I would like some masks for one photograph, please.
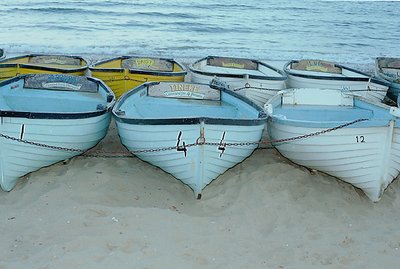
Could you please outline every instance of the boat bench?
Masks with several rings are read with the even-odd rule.
[[[221,102],[219,101],[176,100],[170,99],[166,101],[176,101],[174,102],[165,102],[155,103],[143,105],[139,103],[135,105],[136,111],[131,114],[138,114],[143,117],[148,118],[176,118],[183,117],[187,118],[196,117],[216,117],[217,114],[222,118],[228,118],[237,117],[238,110],[234,107],[225,105],[221,106]],[[188,105],[181,104],[186,102]],[[200,103],[197,105],[193,103]],[[180,102],[179,104],[176,102]]]
[[[298,106],[291,108],[285,106],[283,110],[276,108],[274,111],[274,115],[282,114],[288,119],[293,120],[310,121],[314,122],[321,121],[351,121],[356,119],[367,118],[373,118],[373,111],[365,109],[361,109],[352,107],[340,107],[314,106],[310,107],[304,106]]]

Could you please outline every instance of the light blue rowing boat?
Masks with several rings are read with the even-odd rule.
[[[97,144],[106,134],[110,121],[111,115],[110,111],[115,101],[113,93],[104,83],[97,79],[77,76],[41,74],[42,75],[24,75],[0,82],[0,185],[3,190],[10,191],[16,184],[18,178],[28,173],[38,169],[69,158],[82,153]]]
[[[361,97],[344,93],[339,90],[307,89],[292,89],[294,90],[283,91],[269,101],[265,106],[268,116],[267,128],[274,145],[282,155],[294,162],[303,166],[321,171],[341,179],[363,190],[366,195],[373,201],[378,201],[386,188],[399,174],[400,168],[400,109],[371,101]]]
[[[264,128],[266,116],[261,107],[233,92],[219,87],[206,84],[196,84],[177,82],[154,82],[143,84],[124,94],[117,102],[113,110],[122,144],[130,151],[141,159],[161,168],[192,188],[198,199],[204,187],[229,168],[241,162],[257,148]]]
[[[378,57],[375,62],[376,63],[375,68],[375,72],[377,76],[389,82],[390,84],[389,89],[386,95],[395,102],[398,103],[398,98],[400,91],[400,58]]]

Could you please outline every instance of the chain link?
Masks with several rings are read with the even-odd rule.
[[[238,88],[233,89],[233,91],[239,91],[245,89],[252,89],[265,90],[277,92],[281,91],[283,89],[275,89],[260,87],[258,87],[247,85],[246,86]]]
[[[49,144],[44,144],[40,143],[17,138],[0,133],[0,137],[14,141],[27,144],[45,148],[63,151],[72,152],[83,152],[86,150],[79,149],[69,148],[57,146],[47,145]]]
[[[260,145],[271,145],[279,143],[289,142],[315,136],[320,135],[340,129],[354,124],[360,122],[368,120],[369,119],[358,119],[351,122],[345,123],[337,126],[312,133],[297,136],[283,139],[273,140],[263,140],[255,142],[223,142],[223,139],[219,142],[207,142],[202,140],[197,141],[194,143],[183,145],[179,145],[167,147],[146,149],[137,150],[126,152],[108,152],[100,151],[92,153],[83,154],[82,156],[87,157],[109,158],[128,157],[133,157],[129,154],[152,153],[161,152],[173,150],[184,151],[188,148],[196,146],[204,145],[221,147],[225,147],[229,146],[233,147],[246,146],[256,146],[263,149],[270,148],[274,147],[260,147]],[[10,140],[35,146],[62,151],[82,153],[87,150],[81,149],[69,148],[49,145],[17,138],[7,135],[0,133],[0,137]]]
[[[267,143],[273,144],[298,140],[310,137],[320,135],[337,130],[354,124],[360,122],[369,120],[367,119],[358,119],[344,124],[342,124],[337,126],[312,133],[297,136],[283,139],[273,140],[272,140]]]

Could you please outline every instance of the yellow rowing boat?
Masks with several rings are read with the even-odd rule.
[[[74,75],[84,75],[88,65],[87,61],[81,57],[77,56],[55,55],[33,54],[28,55],[20,56],[10,58],[0,61],[0,81],[6,79],[14,77],[18,75],[27,74],[38,74],[42,73],[53,74],[58,74],[58,73]]]
[[[172,59],[168,59],[149,57],[125,56],[118,57],[98,62],[89,67],[92,76],[102,80],[113,90],[117,98],[127,91],[147,81],[164,81],[179,82],[183,81],[187,72],[183,65]]]

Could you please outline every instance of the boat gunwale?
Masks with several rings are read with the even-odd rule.
[[[67,73],[71,73],[75,72],[84,71],[88,68],[88,60],[81,56],[72,55],[54,54],[25,54],[27,55],[23,55],[9,58],[3,59],[0,60],[0,68],[6,68],[19,66],[21,68],[27,68],[39,70],[50,71],[62,72]],[[84,62],[86,64],[85,65],[75,68],[50,67],[40,65],[25,63],[7,63],[7,61],[12,60],[16,60],[29,57],[36,57],[39,56],[61,56],[71,58],[78,59]]]
[[[121,59],[122,60],[133,58],[147,57],[147,56],[130,56],[125,55],[102,60],[88,66],[90,71],[101,72],[114,72],[123,73],[125,69],[132,74],[136,73],[139,74],[146,74],[160,76],[184,76],[187,74],[187,70],[185,66],[177,61],[171,58],[163,58],[151,57],[149,55],[148,58],[157,59],[168,61],[176,65],[183,70],[181,71],[159,71],[147,70],[131,68],[127,69],[123,68],[107,68],[95,67],[97,66],[106,63]]]
[[[250,59],[244,58],[234,57],[232,58],[239,59],[244,59],[249,60],[273,70],[281,75],[280,77],[276,76],[272,76],[264,75],[265,76],[248,74],[249,79],[271,80],[276,81],[283,81],[287,80],[288,76],[281,70],[263,62],[255,59]],[[191,72],[202,75],[211,76],[225,77],[234,78],[243,78],[243,75],[248,75],[244,72],[243,74],[234,74],[220,73],[203,71],[194,68],[194,65],[202,61],[209,60],[207,59],[214,58],[224,58],[226,57],[218,56],[207,56],[205,57],[200,59],[189,65],[188,67]],[[244,71],[248,69],[243,69]]]
[[[85,76],[85,78],[94,82],[98,85],[99,89],[101,86],[104,90],[107,96],[112,96],[112,100],[108,102],[107,98],[104,100],[107,104],[105,108],[100,110],[92,111],[81,112],[71,113],[49,112],[32,112],[26,111],[4,110],[0,110],[0,117],[20,118],[37,119],[76,119],[96,117],[105,114],[110,111],[113,107],[116,101],[115,95],[109,87],[103,82],[99,79],[93,77],[89,77]],[[7,85],[25,78],[25,77],[32,76],[32,74],[25,74],[8,79],[0,82],[0,87]]]
[[[254,108],[259,112],[258,118],[248,119],[222,118],[201,117],[181,118],[160,118],[154,119],[126,118],[119,116],[117,112],[122,103],[132,95],[136,94],[136,93],[144,88],[147,88],[153,85],[157,85],[161,82],[147,82],[142,84],[123,94],[118,100],[113,107],[112,112],[116,121],[124,123],[133,124],[146,125],[144,124],[153,125],[177,125],[194,124],[198,124],[202,122],[211,124],[232,125],[255,126],[260,125],[264,125],[267,119],[267,116],[262,108],[255,103],[248,99],[232,91],[228,90],[224,88],[213,86],[209,84],[194,83],[208,86],[226,93],[235,97],[248,104]],[[187,84],[193,84],[192,82]],[[180,82],[183,83],[188,83],[186,82]]]
[[[301,61],[299,60],[291,60],[286,63],[283,68],[284,72],[288,74],[288,75],[305,78],[310,78],[318,80],[329,80],[352,81],[368,81],[382,85],[387,86],[389,86],[389,84],[381,79],[368,74],[363,72],[343,65],[332,62],[335,66],[364,76],[366,77],[362,77],[340,76],[326,76],[322,75],[308,74],[294,73],[290,67],[289,69],[289,65],[296,62]]]

